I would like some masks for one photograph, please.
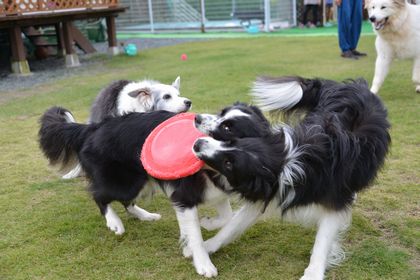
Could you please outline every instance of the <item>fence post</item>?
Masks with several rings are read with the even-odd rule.
[[[270,32],[270,28],[271,14],[271,6],[270,0],[264,0],[264,21],[265,23],[264,28],[265,32]]]
[[[202,0],[200,1],[201,5],[201,32],[204,33],[205,33],[205,0]]]
[[[293,10],[293,26],[297,26],[297,5],[296,0],[293,0],[292,3],[293,7],[292,12]]]
[[[154,26],[153,11],[152,0],[148,0],[148,3],[149,19],[151,32],[154,33]]]

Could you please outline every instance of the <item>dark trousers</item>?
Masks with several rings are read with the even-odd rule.
[[[309,4],[307,5],[305,5],[305,7],[303,17],[303,24],[306,25],[307,23],[307,16],[310,10],[311,11],[312,9],[312,23],[316,25],[318,21],[318,11],[319,5],[315,5]]]
[[[360,36],[362,25],[363,14],[362,0],[342,0],[341,4],[338,8],[338,29],[339,45],[342,51],[346,51],[356,49]]]

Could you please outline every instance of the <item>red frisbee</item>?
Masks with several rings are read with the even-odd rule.
[[[165,121],[156,127],[147,138],[143,146],[141,153],[141,161],[146,171],[152,176],[159,179],[172,180],[188,176],[197,172],[203,167],[204,163],[194,155],[192,148],[196,139],[205,135],[195,128],[194,123],[195,114],[191,113],[181,113]]]

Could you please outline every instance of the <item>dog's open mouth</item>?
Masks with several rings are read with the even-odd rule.
[[[379,30],[383,29],[383,28],[387,22],[388,21],[388,17],[385,18],[379,21],[375,21],[374,24],[375,30]]]

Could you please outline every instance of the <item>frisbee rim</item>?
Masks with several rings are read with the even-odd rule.
[[[169,180],[174,180],[192,175],[196,173],[204,166],[204,162],[196,157],[192,151],[192,145],[191,148],[191,153],[193,162],[191,164],[185,165],[185,168],[168,171],[169,170],[160,170],[154,166],[155,161],[153,161],[152,152],[152,145],[157,135],[164,131],[166,127],[171,127],[167,125],[173,124],[179,121],[184,121],[189,119],[193,120],[196,114],[187,112],[178,114],[168,119],[156,126],[148,136],[145,141],[142,148],[140,157],[142,165],[148,174],[158,179]],[[203,133],[202,136],[206,136]],[[194,126],[191,127],[195,128]]]

